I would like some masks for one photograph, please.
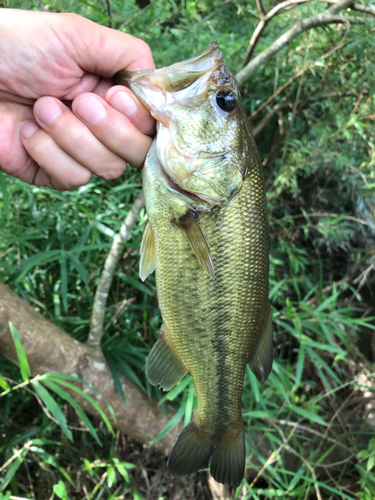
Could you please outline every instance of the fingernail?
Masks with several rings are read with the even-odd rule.
[[[35,115],[40,121],[47,125],[51,125],[54,120],[62,113],[60,106],[58,105],[53,97],[44,97],[37,101],[34,109]]]
[[[39,130],[39,127],[33,122],[28,122],[22,126],[21,133],[22,137],[26,139],[30,138],[36,130]]]
[[[117,91],[110,100],[110,105],[128,117],[134,114],[138,109],[137,105],[133,98],[125,91]]]
[[[106,117],[107,113],[106,109],[102,103],[95,97],[91,95],[83,97],[79,99],[75,108],[75,112],[79,115],[80,118],[90,125],[94,125]]]

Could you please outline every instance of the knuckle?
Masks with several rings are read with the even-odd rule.
[[[138,43],[137,50],[137,52],[140,58],[153,60],[152,54],[152,52],[149,46],[145,41],[141,39],[137,39]]]
[[[64,190],[71,191],[76,189],[88,183],[91,178],[92,174],[91,172],[87,171],[85,172],[80,172],[75,174],[74,178],[69,179],[65,179],[61,182],[59,184],[59,190]]]
[[[120,162],[122,163],[112,165],[112,166],[101,169],[100,175],[99,173],[98,176],[107,181],[114,180],[121,176],[126,169],[128,163],[124,162]]]

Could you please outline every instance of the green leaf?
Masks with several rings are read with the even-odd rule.
[[[3,477],[2,482],[0,486],[0,490],[3,492],[10,482],[11,482],[20,466],[23,462],[24,458],[29,450],[27,449],[26,449],[12,461],[7,468],[7,471],[4,478]]]
[[[43,383],[51,390],[55,392],[58,396],[67,401],[68,401],[75,410],[80,418],[84,423],[99,445],[103,445],[100,440],[94,427],[89,419],[86,414],[75,400],[65,390],[58,386],[58,384],[48,379],[43,379]]]
[[[114,361],[113,356],[109,355],[109,353],[106,353],[106,358],[108,365],[109,369],[110,369],[114,384],[120,396],[121,400],[125,403],[126,401],[121,381],[120,380],[117,369],[117,363]]]
[[[367,462],[366,468],[368,472],[369,471],[372,470],[373,466],[374,468],[375,460],[375,456],[374,454],[370,456]]]
[[[76,255],[72,252],[67,252],[67,255],[69,259],[77,271],[80,277],[85,284],[88,285],[88,280],[86,271]]]
[[[23,381],[28,381],[30,378],[30,370],[27,358],[26,353],[22,345],[20,336],[17,330],[11,322],[9,322],[9,326],[15,345],[17,355],[20,367],[21,374]]]
[[[305,357],[305,350],[303,345],[300,345],[297,360],[296,372],[295,379],[296,377],[295,383],[298,388],[301,382],[304,365]]]
[[[183,392],[186,387],[190,384],[192,383],[192,378],[189,374],[188,376],[186,376],[172,389],[162,398],[158,404],[160,405],[162,404],[166,401],[174,401],[181,392]]]
[[[248,364],[246,366],[246,374],[249,380],[251,385],[252,391],[254,394],[255,401],[258,403],[262,400],[261,399],[259,388],[259,383],[255,376],[251,370]]]
[[[184,425],[186,426],[191,421],[193,409],[195,398],[195,392],[194,385],[195,384],[191,383],[188,390],[188,394],[186,402],[185,413]]]
[[[289,404],[289,408],[297,414],[302,416],[302,417],[306,418],[311,421],[324,426],[328,426],[328,424],[319,416],[315,413],[296,406],[291,404],[290,406]]]
[[[62,480],[59,480],[58,484],[53,485],[53,491],[57,496],[59,498],[62,500],[66,500],[66,489],[65,485]]]
[[[73,437],[71,431],[67,427],[67,422],[65,417],[61,409],[55,400],[46,389],[39,381],[35,381],[31,383],[35,391],[45,405],[47,409],[50,413],[57,421],[62,430],[69,440],[73,441]]]
[[[0,172],[0,191],[2,194],[2,198],[4,211],[4,215],[6,219],[9,217],[9,199],[7,185],[5,175],[1,170]]]
[[[52,250],[50,251],[46,251],[40,252],[34,255],[28,259],[24,261],[21,267],[20,273],[17,278],[15,282],[22,282],[25,277],[30,270],[34,267],[38,265],[44,264],[44,265],[48,263],[59,259],[61,254],[61,250]]]
[[[116,482],[117,480],[115,469],[113,466],[110,466],[107,471],[107,482],[110,489]]]
[[[112,435],[115,435],[114,431],[106,415],[102,409],[91,396],[87,394],[79,388],[61,378],[60,377],[64,374],[57,374],[61,376],[57,378],[56,374],[49,374],[49,379],[58,383],[76,392],[88,401],[96,410],[100,415],[103,420],[107,426]],[[113,409],[107,401],[107,407],[111,414],[113,419],[115,420],[114,415]],[[70,376],[70,379],[78,381],[81,381],[81,379],[75,378]],[[94,389],[91,385],[84,381],[83,382],[88,385],[94,390]],[[103,396],[99,393],[101,397]]]
[[[166,425],[162,430],[151,442],[148,446],[151,447],[158,442],[169,432],[181,421],[185,413],[185,404],[182,404],[176,413],[172,418]]]
[[[65,313],[68,309],[68,282],[67,263],[67,259],[66,252],[61,250],[60,261],[61,283],[61,291],[63,303],[63,307],[65,311]]]
[[[0,373],[0,387],[5,390],[9,390],[10,388],[9,384],[7,382],[1,375]]]

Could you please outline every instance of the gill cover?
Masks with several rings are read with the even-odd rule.
[[[122,71],[116,75],[116,82],[125,85],[133,91],[158,122],[157,145],[157,154],[163,169],[170,179],[182,189],[197,196],[210,205],[224,206],[234,198],[240,190],[247,170],[245,162],[247,156],[245,135],[249,134],[246,117],[242,104],[237,84],[233,76],[224,63],[216,41],[212,42],[202,54],[182,62],[161,69],[132,72]]]

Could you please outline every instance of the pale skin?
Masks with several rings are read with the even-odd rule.
[[[155,123],[149,113],[129,90],[121,86],[113,86],[112,76],[118,71],[125,69],[130,70],[154,69],[154,64],[149,46],[143,41],[126,34],[101,26],[74,14],[58,14],[8,9],[0,9],[0,170],[30,184],[62,190],[74,189],[88,182],[93,173],[106,180],[117,179],[125,170],[128,164],[141,169],[155,132]]]

